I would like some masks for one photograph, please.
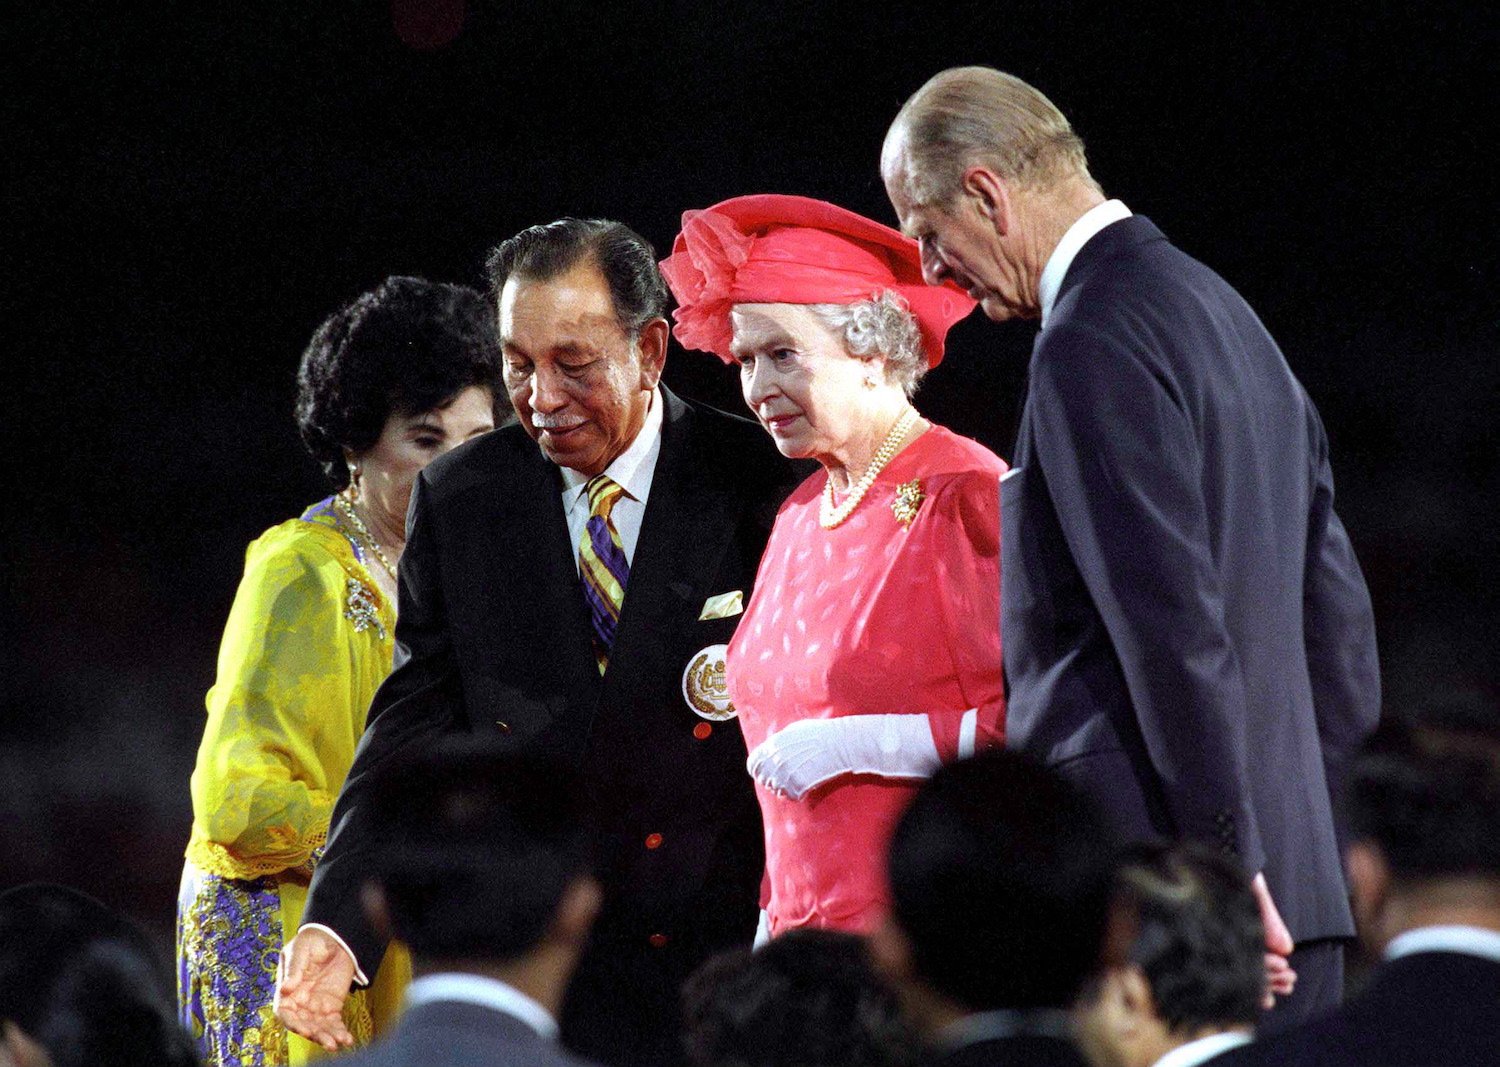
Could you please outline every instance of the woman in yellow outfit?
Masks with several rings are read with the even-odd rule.
[[[333,804],[351,764],[373,694],[392,668],[396,565],[404,544],[404,520],[413,479],[428,461],[496,425],[501,361],[490,308],[474,290],[395,276],[333,315],[318,330],[302,359],[297,414],[301,437],[339,490],[294,519],[271,528],[248,546],[245,570],[225,629],[191,788],[194,817],[178,908],[179,998],[182,1014],[209,1067],[301,1063],[317,1055],[316,1046],[286,1032],[271,1012],[278,951],[299,925],[308,882],[327,833]],[[351,999],[346,1012],[351,1031],[366,1039],[394,1014],[411,969],[404,952],[388,953],[370,989]]]

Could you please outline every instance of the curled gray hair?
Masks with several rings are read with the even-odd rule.
[[[901,388],[908,398],[914,395],[929,366],[920,328],[905,299],[893,291],[884,290],[875,298],[848,304],[814,304],[806,306],[825,327],[842,339],[844,346],[853,357],[866,360],[879,356],[885,358],[885,379]]]

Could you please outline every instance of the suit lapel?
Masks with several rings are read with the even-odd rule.
[[[555,668],[580,698],[577,703],[590,709],[598,690],[598,675],[591,644],[589,623],[562,504],[562,484],[556,468],[533,443],[512,478],[504,476],[487,494],[496,511],[493,523],[481,527],[495,530],[494,566],[487,572],[495,576],[496,587],[489,593],[507,605],[510,613],[525,620],[525,625],[545,634]]]
[[[666,620],[691,610],[694,619],[706,596],[719,591],[710,589],[742,503],[729,486],[713,477],[710,464],[703,463],[699,454],[705,444],[698,435],[695,414],[663,386],[662,393],[665,405],[662,445],[645,512],[608,673],[605,677],[606,692],[620,685],[633,685],[632,678],[651,658],[646,647],[659,632],[682,632]]]

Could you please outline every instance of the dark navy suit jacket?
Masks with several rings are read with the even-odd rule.
[[[1077,253],[1035,346],[1012,469],[1002,482],[1002,608],[1010,745],[1036,754],[1102,799],[1128,837],[1185,836],[1206,840],[1265,876],[1294,939],[1352,935],[1331,806],[1341,764],[1379,718],[1379,683],[1372,614],[1366,586],[1334,506],[1327,438],[1313,405],[1254,311],[1223,279],[1170,244],[1149,220],[1136,215],[1104,228]]]
[[[1500,963],[1465,954],[1435,951],[1418,953],[1381,964],[1363,990],[1348,1003],[1304,1025],[1233,1050],[1210,1061],[1213,1067],[1468,1067],[1500,1063]]]

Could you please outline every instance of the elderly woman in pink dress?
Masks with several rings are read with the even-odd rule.
[[[676,336],[685,347],[709,351],[738,367],[745,401],[785,456],[814,459],[822,466],[782,506],[760,567],[754,595],[727,651],[727,684],[749,748],[748,769],[757,782],[766,834],[769,934],[810,926],[866,931],[879,919],[886,900],[882,866],[886,838],[918,782],[942,762],[1002,742],[1004,710],[999,625],[999,479],[1007,467],[994,453],[921,417],[910,401],[921,377],[942,358],[945,333],[975,305],[957,288],[924,285],[917,245],[888,227],[822,201],[792,196],[745,196],[688,214],[663,271],[677,299]]]

